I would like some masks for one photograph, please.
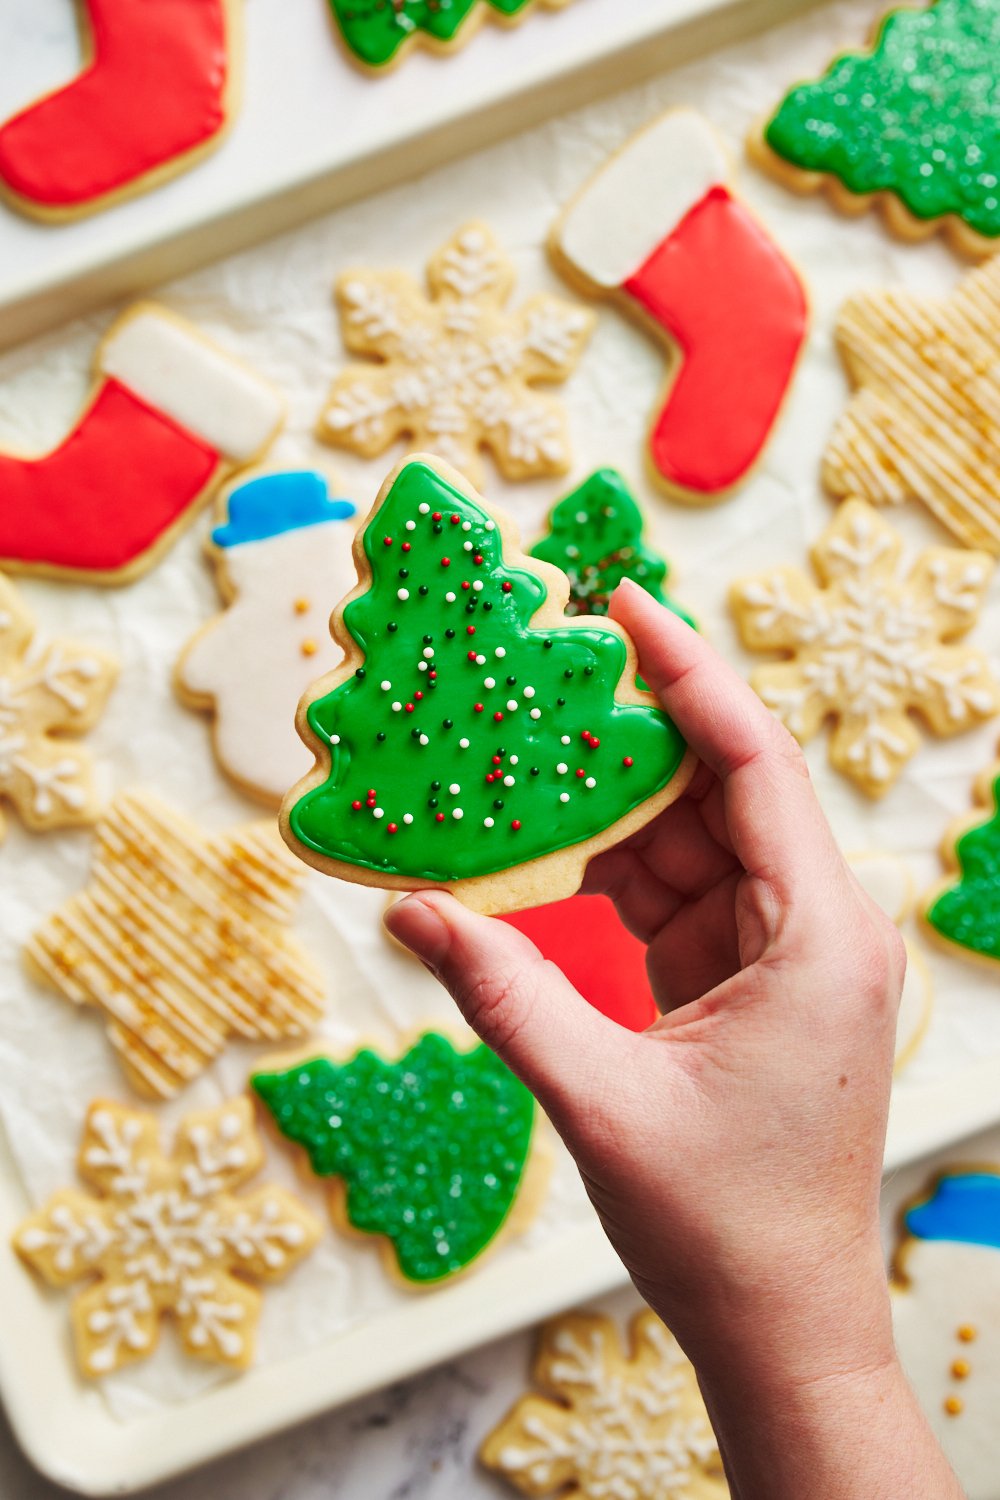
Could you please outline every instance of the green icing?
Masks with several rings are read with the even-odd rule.
[[[626,649],[619,636],[595,625],[535,630],[528,624],[547,596],[539,576],[504,564],[499,531],[481,504],[457,491],[430,466],[415,460],[403,469],[364,533],[364,547],[372,572],[371,587],[344,608],[344,626],[364,652],[364,666],[309,707],[308,724],[330,752],[329,775],[292,805],[288,824],[299,842],[324,856],[383,873],[438,882],[496,872],[589,839],[667,785],[684,757],[685,745],[673,723],[655,706],[616,703],[614,694],[626,664]]]
[[[489,1245],[503,1225],[519,1189],[530,1147],[535,1108],[531,1094],[487,1047],[480,1045],[467,1053],[458,1052],[445,1037],[428,1032],[399,1061],[389,1062],[367,1049],[342,1064],[322,1057],[285,1071],[255,1074],[250,1082],[285,1137],[305,1147],[317,1176],[343,1178],[347,1186],[346,1210],[349,1223],[361,1231],[385,1236],[392,1242],[401,1273],[412,1282],[436,1282],[464,1268]]]
[[[930,9],[895,11],[884,20],[872,52],[838,56],[823,79],[791,89],[765,130],[767,142],[776,153],[803,169],[833,174],[854,194],[893,191],[916,217],[926,220],[953,213],[984,237],[1000,236],[1000,0],[938,0]]]
[[[958,881],[935,900],[927,913],[927,918],[933,928],[948,940],[984,957],[1000,960],[1000,776],[993,783],[993,815],[983,823],[970,829],[957,840],[955,847],[960,873]]]
[[[390,62],[401,45],[416,31],[421,31],[443,43],[453,40],[470,13],[481,0],[330,0],[334,16],[348,46],[367,66],[380,67]],[[482,0],[503,17],[515,16],[531,0]]]
[[[694,627],[693,618],[663,591],[669,572],[668,562],[643,542],[643,515],[621,475],[611,468],[598,470],[554,507],[550,515],[548,533],[532,548],[531,555],[560,568],[570,581],[570,595],[566,610],[568,616],[587,614],[606,616],[611,595],[622,580],[628,577]]]

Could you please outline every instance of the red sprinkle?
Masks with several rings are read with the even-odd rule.
[[[504,581],[501,586],[503,593],[510,593],[512,590],[512,584],[508,581]]]
[[[436,670],[430,670],[428,673],[428,679],[432,680],[436,679],[438,674]]]
[[[519,831],[522,825],[520,820],[514,819],[511,823],[511,827],[513,831]]]
[[[591,736],[589,743],[591,749],[599,748],[600,744],[600,739],[596,737]]]
[[[366,795],[370,798],[375,798],[377,794],[375,789],[369,788]]]
[[[451,564],[451,559],[446,556],[441,558],[441,566],[445,568],[449,567]]]
[[[484,559],[482,554],[476,553],[473,557],[474,564],[479,565],[483,564]]]
[[[625,756],[622,763],[624,767],[629,768],[633,766],[634,762],[633,757],[629,756]]]
[[[452,525],[456,525],[460,524],[460,516],[457,514],[453,514],[450,518],[450,522]]]
[[[418,690],[414,694],[414,699],[418,701],[423,699],[424,693]]]
[[[476,703],[474,706],[474,712],[479,713],[484,712],[484,705],[481,703]]]
[[[414,703],[407,703],[404,707],[404,711],[407,713],[414,713]]]
[[[467,654],[467,658],[469,661],[476,662],[477,654],[474,650],[470,650]]]
[[[473,625],[468,625],[466,628],[467,635],[474,635],[476,632],[476,627]]]
[[[583,778],[586,772],[581,768],[575,772],[577,778]]]
[[[488,784],[492,784],[495,778],[493,773],[487,773],[485,777],[485,782]]]
[[[493,764],[499,766],[502,762],[502,758],[498,755],[494,755],[491,759]]]
[[[499,711],[494,713],[493,718],[495,722],[501,722],[504,717],[503,713]]]
[[[462,581],[461,588],[467,592],[471,587],[470,581]]]
[[[362,804],[360,800],[354,800],[351,804],[352,810],[356,811],[362,809]]]
[[[435,814],[435,820],[438,822],[443,822],[445,819],[445,815],[442,811]]]
[[[387,826],[387,833],[391,835],[396,833],[398,830],[398,825],[395,823],[389,823]]]
[[[411,549],[411,545],[408,541],[401,544],[401,550],[404,552],[409,552]]]
[[[392,536],[386,535],[383,540],[384,546],[388,547],[392,545]]]
[[[435,522],[440,522],[442,519],[442,513],[438,512],[434,512],[432,515],[432,520]]]

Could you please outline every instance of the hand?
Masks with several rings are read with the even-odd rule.
[[[612,613],[634,638],[645,677],[702,761],[687,793],[630,840],[592,860],[583,889],[609,893],[627,924],[648,946],[648,972],[664,1016],[637,1036],[594,1011],[523,935],[502,923],[472,914],[445,892],[418,893],[393,908],[387,919],[394,933],[443,980],[469,1023],[534,1092],[574,1156],[603,1225],[642,1295],[673,1330],[699,1370],[735,1486],[741,1454],[752,1495],[783,1496],[767,1446],[767,1489],[755,1488],[761,1458],[726,1450],[732,1420],[744,1421],[756,1400],[778,1422],[774,1407],[796,1412],[838,1381],[878,1403],[898,1384],[878,1228],[878,1202],[898,1003],[906,958],[898,932],[852,878],[818,805],[800,749],[754,694],[699,635],[628,583],[616,592]],[[818,1458],[813,1452],[788,1495],[897,1494],[895,1490],[816,1488]]]

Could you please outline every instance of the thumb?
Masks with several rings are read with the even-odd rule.
[[[583,1113],[598,1077],[605,1074],[626,1039],[635,1039],[589,1005],[554,964],[544,959],[530,939],[505,922],[472,913],[447,892],[429,891],[413,894],[389,909],[384,920],[392,935],[420,958],[448,989],[469,1025],[531,1090],[561,1133],[573,1134],[576,1117]]]

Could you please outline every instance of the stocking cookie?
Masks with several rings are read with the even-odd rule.
[[[539,384],[564,382],[575,368],[595,321],[589,311],[548,294],[534,295],[516,313],[505,308],[514,283],[514,268],[484,224],[470,223],[458,231],[433,257],[428,268],[428,294],[403,271],[351,270],[337,279],[336,294],[344,340],[351,353],[367,357],[368,363],[350,366],[336,379],[319,423],[319,436],[365,457],[376,457],[402,436],[412,446],[443,456],[474,483],[481,477],[480,449],[488,448],[502,475],[513,480],[566,472],[570,458],[565,412],[561,401],[536,389]]]
[[[84,64],[76,79],[37,100],[0,125],[0,192],[12,205],[35,217],[56,220],[80,216],[157,185],[190,167],[219,144],[237,104],[237,0],[141,0],[79,0],[84,34]]]
[[[340,1227],[382,1237],[389,1268],[411,1287],[431,1286],[470,1267],[510,1224],[515,1201],[523,1195],[537,1112],[532,1096],[487,1046],[459,1052],[445,1036],[428,1031],[397,1060],[386,1060],[366,1048],[344,1062],[318,1056],[280,1071],[255,1073],[251,1084],[283,1136],[306,1149],[313,1174],[333,1181],[331,1201],[334,1220]]]
[[[117,677],[118,663],[108,653],[58,638],[43,645],[35,639],[34,619],[13,586],[0,574],[0,800],[12,804],[29,830],[40,831],[94,822],[99,810],[89,751],[64,738],[83,734],[99,719]],[[0,842],[7,829],[0,811]]]
[[[241,1368],[252,1362],[262,1296],[249,1282],[280,1280],[316,1246],[321,1226],[285,1189],[270,1186],[237,1196],[234,1192],[261,1169],[263,1156],[250,1102],[245,1097],[183,1119],[169,1157],[162,1152],[157,1118],[115,1103],[94,1102],[87,1113],[79,1157],[79,1174],[90,1190],[64,1189],[19,1226],[13,1247],[27,1264],[53,1286],[67,1286],[86,1279],[90,1284],[76,1295],[71,1312],[78,1365],[83,1375],[95,1378],[147,1357],[155,1350],[163,1317],[175,1319],[185,1352],[196,1358]]]
[[[993,1500],[1000,1457],[1000,1443],[995,1416],[1000,1380],[1000,1167],[985,1165],[950,1168],[932,1183],[927,1193],[904,1212],[902,1237],[894,1263],[893,1317],[895,1340],[905,1372],[969,1500]]]
[[[73,429],[53,451],[35,458],[0,452],[0,564],[7,568],[94,583],[123,584],[151,568],[221,481],[259,456],[276,435],[283,420],[282,402],[274,391],[182,319],[153,304],[137,304],[113,324],[96,351],[93,390]]]
[[[828,443],[823,463],[823,481],[834,496],[856,495],[875,504],[896,504],[912,498],[920,501],[965,544],[1000,555],[1000,256],[964,278],[950,296],[942,298],[895,290],[861,293],[847,300],[838,317],[836,339],[855,393]]]
[[[694,767],[677,730],[650,696],[635,688],[635,652],[611,621],[564,620],[567,580],[548,565],[523,556],[509,522],[497,520],[455,471],[418,456],[391,473],[354,545],[360,583],[333,615],[333,632],[346,651],[343,665],[314,685],[299,708],[299,731],[317,757],[316,767],[284,800],[280,825],[290,847],[313,866],[344,879],[399,890],[446,884],[469,905],[492,912],[539,904],[576,891],[587,858],[641,826],[682,792]]]
[[[990,253],[1000,238],[1000,84],[995,61],[1000,50],[1000,0],[937,0],[925,8],[901,8],[883,18],[869,52],[839,54],[823,78],[793,87],[774,114],[751,139],[751,153],[780,181],[799,193],[825,190],[837,209],[856,215],[877,204],[891,230],[907,240],[920,240],[942,229],[958,252],[978,256]]]
[[[595,174],[556,223],[549,241],[555,266],[575,285],[593,296],[613,298],[668,348],[671,366],[667,386],[649,430],[648,452],[652,476],[675,498],[695,505],[717,500],[745,479],[761,455],[779,415],[809,326],[808,302],[801,277],[767,231],[731,191],[726,156],[708,122],[691,110],[669,111],[635,136]]]
[[[490,19],[509,26],[520,21],[535,4],[550,9],[562,8],[569,0],[449,0],[446,5],[437,0],[370,0],[329,0],[335,22],[351,57],[367,68],[386,71],[418,44],[442,55],[457,50],[483,21]]]
[[[651,1311],[644,1311],[632,1320],[627,1347],[623,1348],[614,1320],[601,1314],[569,1313],[544,1326],[531,1376],[543,1394],[523,1396],[480,1448],[481,1461],[529,1497],[573,1496],[583,1500],[724,1500],[729,1495],[720,1456],[691,1365],[670,1333]]]
[[[954,953],[1000,965],[1000,762],[996,762],[977,780],[974,798],[986,815],[978,812],[951,825],[942,844],[942,858],[949,874],[925,895],[920,906],[929,932]]]
[[[179,1091],[221,1051],[229,1035],[263,1041],[301,1035],[312,1027],[323,1009],[324,989],[320,975],[287,930],[302,884],[302,867],[287,854],[268,825],[253,825],[233,833],[208,835],[152,797],[133,794],[118,797],[99,823],[90,884],[37,929],[24,950],[30,970],[75,1004],[93,1006],[105,1014],[109,1037],[133,1086],[143,1094],[164,1099]]]
[[[828,717],[838,721],[830,742],[830,763],[873,798],[886,793],[921,743],[911,712],[917,711],[934,734],[953,735],[974,726],[1000,709],[1000,690],[982,653],[956,642],[975,625],[994,564],[989,555],[944,548],[927,548],[905,575],[900,570],[902,539],[873,509],[859,499],[846,501],[811,553],[818,585],[797,568],[782,567],[735,584],[730,602],[744,644],[751,650],[784,652],[787,659],[756,670],[750,683],[801,743],[811,740]]]
[[[316,472],[274,472],[256,477],[233,490],[223,508],[224,521],[212,533],[211,557],[227,609],[201,629],[186,645],[175,670],[175,684],[183,702],[214,713],[213,743],[221,768],[248,793],[274,806],[308,767],[309,757],[294,725],[297,702],[317,673],[331,670],[343,657],[328,631],[329,599],[347,593],[356,578],[351,552],[352,528],[343,523],[356,512],[351,502],[330,498],[326,479]]]
[[[693,626],[693,618],[664,592],[664,585],[670,572],[668,562],[645,543],[643,515],[620,473],[607,467],[596,471],[554,507],[549,516],[547,533],[531,548],[531,555],[561,569],[569,580],[570,591],[566,615],[607,615],[611,594],[624,578],[630,579]]]

